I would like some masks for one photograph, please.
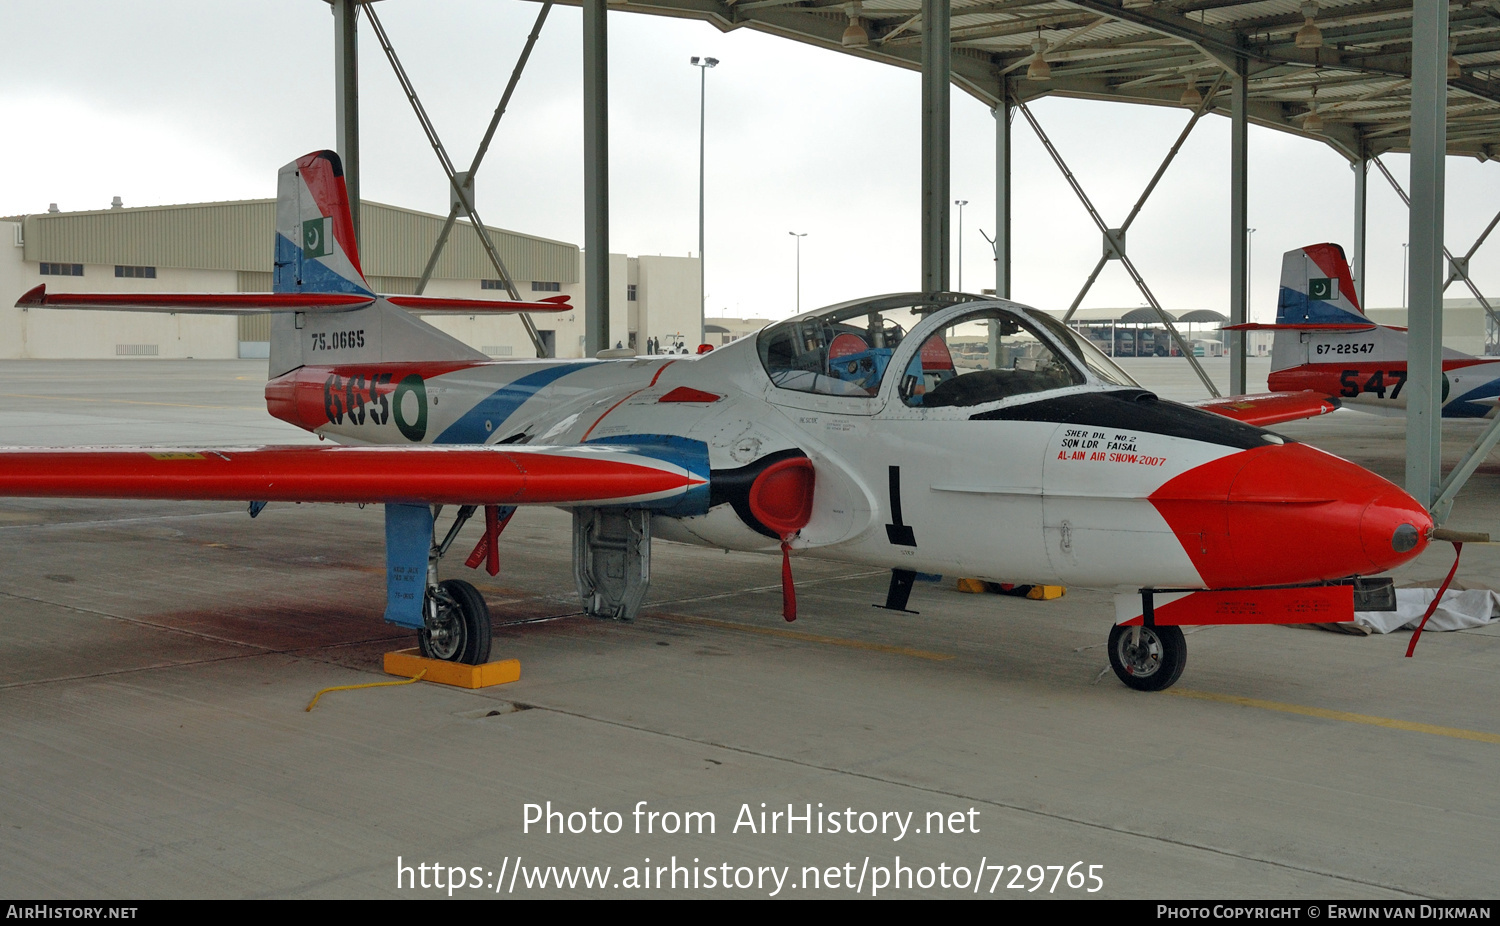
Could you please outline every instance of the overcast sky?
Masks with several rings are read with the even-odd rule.
[[[633,254],[686,254],[697,251],[698,71],[688,57],[708,54],[722,61],[707,77],[707,287],[709,314],[785,317],[796,303],[794,232],[802,232],[802,307],[919,287],[919,74],[744,30],[724,34],[705,23],[628,13],[610,13],[611,250]],[[104,208],[116,194],[131,206],[274,196],[276,168],[302,153],[334,145],[333,19],[323,0],[222,3],[181,0],[4,0],[0,20],[12,53],[0,82],[0,117],[10,130],[0,154],[0,214]],[[572,242],[582,240],[581,16],[577,8],[555,6],[479,176],[477,202],[486,223]],[[526,0],[385,0],[376,8],[455,163],[467,166],[540,6]],[[1228,309],[1228,120],[1204,119],[1129,233],[1130,254],[1167,310]],[[1353,176],[1346,161],[1318,142],[1252,127],[1250,187],[1254,310],[1265,321],[1272,315],[1282,251],[1316,241],[1350,242]],[[1029,128],[1014,125],[1014,298],[1045,308],[1066,308],[1101,251],[1098,233]],[[1110,225],[1121,221],[1189,115],[1186,110],[1051,99],[1032,108]],[[363,190],[365,198],[441,214],[448,206],[445,180],[369,28],[360,32]],[[952,198],[964,199],[963,284],[969,291],[993,285],[992,253],[977,229],[994,234],[993,119],[982,103],[954,91]],[[1381,176],[1371,173],[1368,304],[1401,305],[1407,212]],[[1500,164],[1448,159],[1448,244],[1461,254],[1500,207]],[[1144,301],[1117,263],[1101,276],[1085,306],[1136,306]],[[1499,235],[1477,255],[1473,272],[1487,292],[1500,293]],[[1386,162],[1405,184],[1407,158],[1393,154]]]

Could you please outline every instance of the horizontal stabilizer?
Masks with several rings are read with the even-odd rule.
[[[1336,398],[1310,391],[1278,392],[1222,398],[1189,403],[1195,407],[1258,427],[1327,414],[1342,406]]]
[[[462,314],[559,312],[574,311],[574,307],[567,301],[568,297],[555,297],[536,302],[438,297],[410,295],[392,295],[384,298],[392,304],[416,313],[455,313]]]
[[[26,292],[16,303],[16,307],[233,315],[249,315],[289,312],[320,313],[352,311],[374,305],[376,296],[343,292],[220,293],[216,294],[140,293],[48,293],[44,283]],[[505,314],[524,312],[562,312],[575,310],[565,297],[536,302],[397,295],[385,298],[389,303],[416,313]]]
[[[49,308],[235,315],[245,315],[281,312],[346,312],[370,306],[375,300],[374,296],[351,293],[323,293],[311,292],[189,294],[163,293],[106,293],[102,294],[60,293],[48,294],[44,283],[28,291],[15,303],[18,308]]]
[[[1369,330],[1380,326],[1371,323],[1279,323],[1275,324],[1259,323],[1249,323],[1234,325],[1222,326],[1221,330],[1228,331],[1249,331],[1268,330],[1272,331],[1287,330],[1313,330],[1346,331]]]
[[[656,448],[623,446],[550,447],[290,446],[247,449],[188,450],[100,448],[7,450],[0,453],[0,497],[50,497],[309,502],[437,504],[678,506],[699,494],[707,501],[707,457],[704,449],[701,474],[662,458]]]

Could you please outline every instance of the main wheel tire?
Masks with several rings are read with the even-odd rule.
[[[1178,626],[1136,627],[1115,625],[1109,634],[1108,647],[1111,666],[1122,682],[1133,689],[1144,691],[1159,691],[1168,688],[1180,678],[1186,663],[1186,647],[1184,635]],[[1140,634],[1138,644],[1132,645],[1132,638],[1137,628]]]
[[[489,660],[492,639],[490,619],[486,603],[475,587],[466,581],[453,579],[440,582],[435,595],[437,602],[437,625],[433,628],[425,627],[418,632],[419,650],[424,657],[473,665],[483,664]]]

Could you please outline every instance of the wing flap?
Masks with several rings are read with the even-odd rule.
[[[1308,390],[1295,392],[1279,392],[1229,397],[1188,403],[1195,407],[1254,426],[1263,427],[1283,422],[1322,415],[1336,410],[1342,405],[1337,399],[1314,391]]]
[[[0,452],[0,496],[362,503],[548,505],[676,505],[690,494],[707,494],[706,447],[701,475],[671,461],[648,455],[649,447],[422,447],[279,447],[197,450],[96,448],[17,449]]]

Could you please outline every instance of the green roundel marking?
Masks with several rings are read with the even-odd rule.
[[[401,433],[411,442],[420,442],[424,439],[427,427],[427,413],[425,387],[422,377],[416,374],[411,374],[402,379],[394,391],[392,402],[395,421]],[[414,393],[417,403],[416,421],[408,422],[403,413],[403,397],[408,392]]]

